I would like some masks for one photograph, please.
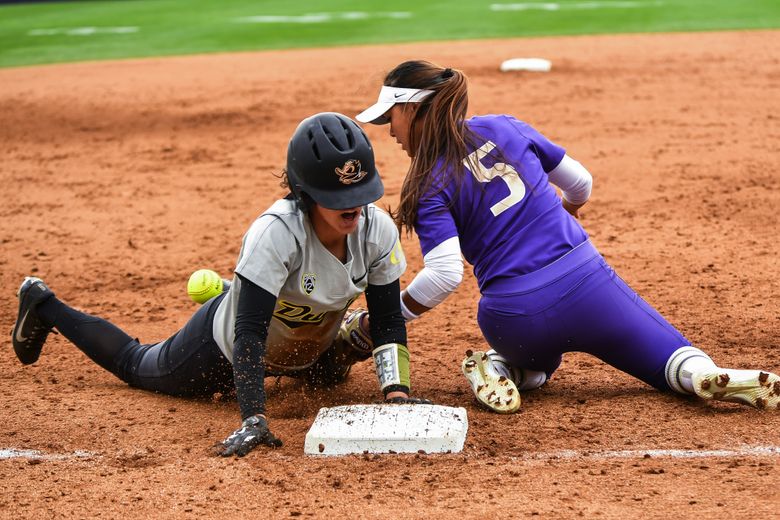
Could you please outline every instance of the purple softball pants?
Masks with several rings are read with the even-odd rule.
[[[607,263],[590,241],[586,241],[548,266],[529,274],[509,279],[493,281],[483,288],[478,313],[478,323],[489,345],[508,360],[513,366],[547,372],[548,380],[560,364],[563,353],[575,351],[586,352],[660,390],[671,390],[665,378],[665,366],[672,352],[691,343],[626,284]]]

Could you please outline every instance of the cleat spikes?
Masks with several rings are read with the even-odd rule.
[[[466,377],[479,404],[497,413],[515,413],[521,405],[521,398],[513,381],[497,372],[489,355],[480,351],[469,351],[469,356],[462,361],[462,371]]]
[[[745,404],[760,409],[780,409],[780,376],[770,372],[754,370],[740,370],[718,369],[718,372],[701,372],[692,374],[693,386],[696,394],[706,400],[717,400]]]

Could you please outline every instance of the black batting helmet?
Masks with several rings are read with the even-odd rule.
[[[379,199],[384,193],[383,185],[375,166],[373,148],[368,138],[358,124],[343,114],[331,112],[317,114],[303,120],[298,126],[289,143],[287,155],[287,179],[292,193],[300,201],[303,192],[317,204],[327,209],[344,209],[362,206]]]

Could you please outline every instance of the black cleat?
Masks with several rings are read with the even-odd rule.
[[[24,364],[31,364],[38,360],[43,346],[52,329],[41,322],[35,310],[38,305],[54,294],[41,279],[34,277],[26,277],[18,290],[19,308],[17,319],[12,332],[12,341],[15,353],[20,361]]]

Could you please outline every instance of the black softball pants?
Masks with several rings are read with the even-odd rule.
[[[232,365],[223,354],[213,338],[212,327],[215,312],[224,294],[210,300],[200,307],[181,330],[162,342],[150,344],[143,344],[106,320],[80,312],[70,307],[53,296],[38,306],[36,310],[43,323],[53,327],[99,365],[130,385],[139,388],[175,396],[209,396],[216,392],[228,392],[234,388]]]

